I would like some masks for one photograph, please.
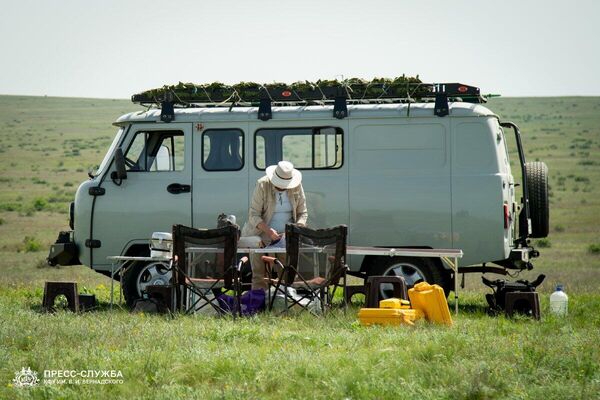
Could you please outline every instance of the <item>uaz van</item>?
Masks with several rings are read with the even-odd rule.
[[[495,272],[531,268],[531,259],[539,254],[529,244],[528,238],[546,237],[548,233],[547,167],[541,162],[526,163],[518,126],[505,121],[478,102],[461,101],[459,94],[474,87],[449,83],[444,92],[438,91],[430,101],[404,102],[354,101],[350,99],[314,105],[263,103],[257,107],[233,105],[226,107],[211,105],[177,108],[163,102],[161,108],[126,114],[115,121],[118,130],[98,170],[78,188],[70,214],[70,231],[62,233],[50,252],[49,263],[85,265],[110,276],[111,263],[106,257],[118,255],[150,256],[149,239],[153,232],[169,231],[174,223],[200,228],[214,227],[218,214],[234,214],[241,225],[247,218],[249,203],[257,179],[264,175],[266,167],[286,159],[302,171],[309,215],[308,226],[319,227],[348,224],[348,244],[360,246],[443,248],[463,249],[460,272]],[[410,285],[422,279],[450,290],[453,277],[450,269],[438,258],[354,256],[348,262],[355,275],[402,275]],[[138,262],[123,276],[125,298],[130,302],[140,297],[146,284],[168,284],[171,275],[163,262]],[[510,170],[507,136],[514,134],[523,180],[516,183]],[[517,185],[522,197],[516,201]]]

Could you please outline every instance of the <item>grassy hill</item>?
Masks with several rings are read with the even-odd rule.
[[[451,330],[421,325],[414,329],[363,329],[355,324],[355,309],[323,319],[307,317],[278,318],[263,316],[246,321],[192,317],[167,318],[105,311],[76,316],[67,313],[39,314],[43,281],[57,279],[77,280],[84,291],[95,293],[105,305],[108,298],[108,279],[82,266],[50,268],[43,262],[58,231],[67,229],[67,208],[79,183],[87,178],[87,170],[100,163],[117,129],[110,124],[121,114],[140,109],[128,101],[39,97],[0,96],[0,308],[3,322],[0,326],[0,398],[133,396],[145,387],[150,398],[162,392],[169,396],[236,398],[290,397],[341,398],[464,398],[549,397],[589,398],[600,391],[599,349],[600,294],[600,97],[525,98],[498,98],[487,105],[505,120],[511,120],[521,127],[528,160],[545,160],[550,170],[551,233],[548,239],[535,241],[543,255],[535,262],[536,270],[520,275],[529,279],[542,272],[548,276],[541,289],[543,312],[547,311],[547,296],[557,282],[564,283],[571,298],[571,314],[566,320],[545,316],[541,323],[520,319],[491,318],[484,314],[483,288],[479,276],[468,276],[465,299],[455,325]],[[42,386],[25,393],[9,386],[15,372],[28,365],[39,371],[46,369],[123,369],[126,383],[115,386]],[[314,365],[315,358],[332,366],[322,372]],[[518,171],[513,153],[513,173]]]

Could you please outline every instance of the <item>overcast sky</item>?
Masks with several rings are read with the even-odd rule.
[[[326,1],[173,1],[0,0],[0,94],[14,94],[113,98],[129,98],[133,93],[179,81],[201,83],[250,81],[259,82],[311,80],[356,77],[367,78],[418,74],[426,82],[458,82],[479,86],[483,92],[512,96],[600,95],[600,1],[447,1]]]

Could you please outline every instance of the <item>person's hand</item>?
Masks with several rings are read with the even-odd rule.
[[[268,235],[270,237],[272,241],[276,241],[276,240],[280,239],[280,235],[279,234],[275,229],[271,228],[269,228]]]

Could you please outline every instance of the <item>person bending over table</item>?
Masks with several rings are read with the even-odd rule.
[[[253,194],[247,221],[242,230],[242,236],[260,236],[265,245],[273,244],[282,239],[286,223],[294,223],[305,226],[308,216],[304,191],[302,185],[302,174],[288,161],[280,161],[277,165],[273,165],[266,168],[266,175],[258,179]],[[265,264],[261,258],[264,254],[253,254],[251,258],[252,276],[252,289],[267,289],[267,284],[265,280]],[[278,258],[285,263],[285,254],[277,254]]]

